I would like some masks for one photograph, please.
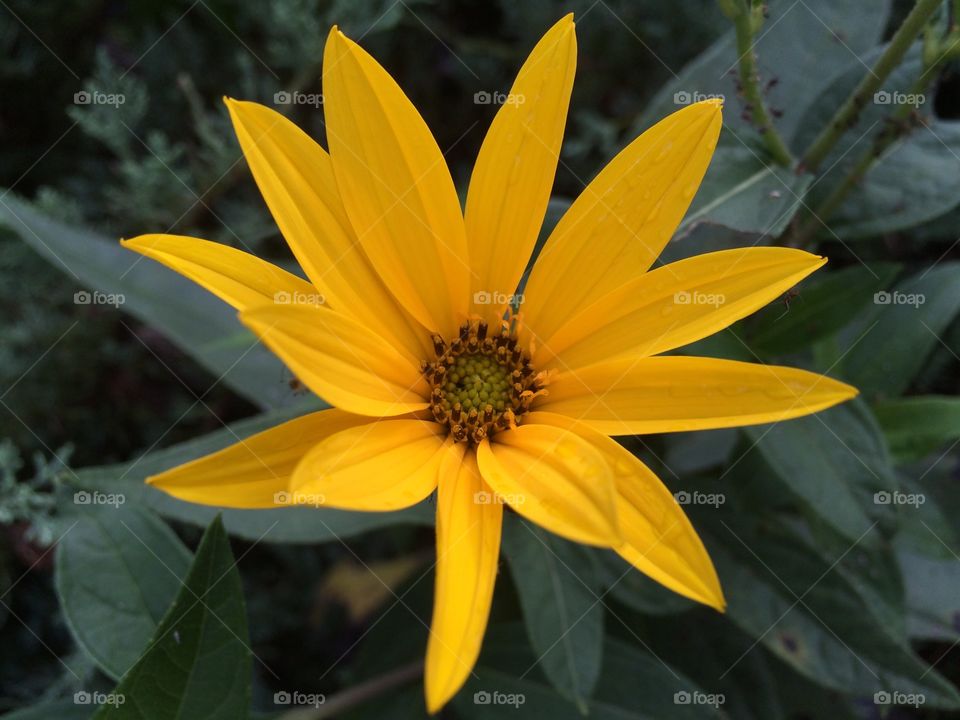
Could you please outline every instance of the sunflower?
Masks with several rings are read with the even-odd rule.
[[[776,298],[827,261],[794,248],[754,247],[710,253],[650,269],[682,219],[706,171],[722,126],[721,101],[687,105],[646,131],[619,153],[586,187],[552,231],[519,293],[544,217],[556,170],[575,69],[576,45],[572,15],[551,28],[533,50],[498,109],[480,149],[463,210],[443,156],[421,116],[391,77],[372,57],[333,27],[322,58],[327,151],[281,115],[259,104],[226,99],[236,134],[263,198],[308,280],[234,248],[194,238],[153,234],[122,242],[199,283],[238,310],[240,319],[315,393],[334,407],[289,421],[213,454],[147,479],[168,494],[193,503],[241,508],[273,508],[279,499],[358,511],[391,511],[419,503],[436,491],[437,562],[434,610],[425,665],[426,704],[435,713],[458,691],[472,671],[485,633],[497,570],[504,506],[566,539],[615,550],[633,566],[677,593],[723,611],[724,598],[710,558],[688,519],[656,474],[609,436],[684,431],[775,422],[822,410],[857,394],[851,386],[803,370],[665,353],[721,330]]]

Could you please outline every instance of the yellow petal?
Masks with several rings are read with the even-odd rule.
[[[420,115],[388,73],[367,53],[333,27],[326,44],[323,63],[323,82],[328,141],[341,197],[360,244],[391,291],[421,324],[450,338],[465,317],[470,279],[466,239],[459,201],[443,155]]]
[[[411,419],[388,419],[346,429],[323,440],[307,453],[294,471],[290,487],[291,495],[314,499],[317,503],[327,507],[364,511],[387,511],[405,508],[425,499],[436,488],[440,466],[446,455],[455,451],[453,440],[445,439],[445,429],[435,422]]]
[[[553,367],[569,370],[624,355],[639,357],[654,355],[685,345],[718,332],[773,300],[825,263],[825,259],[800,250],[774,247],[752,247],[703,254],[657,268],[607,294],[567,322],[548,340],[536,343],[535,366],[542,369]]]
[[[496,435],[492,441],[485,441],[478,446],[477,455],[480,470],[484,479],[502,500],[523,516],[557,534],[575,541],[599,546],[617,546],[620,542],[611,472],[598,451],[574,433],[558,428],[539,425],[524,425]]]
[[[273,264],[262,260],[253,255],[222,244],[190,237],[161,234],[148,234],[120,242],[123,246],[161,263],[197,283],[240,311],[260,305],[282,301],[283,297],[304,298],[303,302],[319,299],[317,291],[311,284]]]
[[[516,290],[539,233],[551,191],[559,155],[576,65],[576,40],[571,13],[555,24],[538,43],[521,69],[513,86],[500,107],[483,143],[470,180],[465,219],[470,261],[475,273],[472,284],[473,311],[493,323],[503,315],[507,300]]]
[[[706,101],[683,108],[646,131],[621,152],[588,185],[558,223],[537,260],[524,293],[526,335],[546,339],[579,310],[646,271],[656,259],[685,214],[711,159],[722,123],[721,102]]]
[[[310,306],[264,306],[241,314],[240,317],[307,387],[336,407],[362,415],[381,416],[397,415],[426,408],[429,388],[417,365],[383,339],[351,318],[324,307]]]
[[[324,438],[350,427],[371,422],[369,418],[349,414],[336,409],[329,409],[292,420],[244,439],[229,447],[148,478],[148,483],[181,500],[205,505],[236,508],[269,508],[290,503],[289,485],[295,467],[311,449]]]
[[[226,103],[245,157],[260,190],[281,232],[309,278],[332,308],[356,318],[382,336],[392,340],[414,357],[423,357],[423,351],[430,349],[428,333],[405,312],[386,287],[358,244],[340,197],[329,156],[317,143],[281,114],[257,103],[226,99]]]
[[[814,413],[854,397],[858,393],[855,388],[822,375],[798,369],[700,357],[667,356],[638,359],[624,358],[601,363],[557,376],[549,386],[549,394],[536,402],[535,409],[573,417],[608,435],[661,433],[731,427],[774,422]]]
[[[500,503],[485,503],[479,498],[492,494],[481,477],[474,452],[464,453],[460,444],[460,451],[448,453],[441,468],[437,499],[437,559],[433,619],[431,623],[425,666],[425,685],[427,708],[431,714],[438,712],[466,681],[479,655],[491,605],[498,565],[503,509]]]
[[[722,590],[713,564],[697,533],[670,491],[650,469],[614,440],[570,418],[549,413],[533,412],[525,420],[532,424],[548,424],[575,431],[602,453],[612,471],[616,488],[618,518],[624,543],[615,550],[626,560],[643,573],[677,593],[722,611],[725,606]]]

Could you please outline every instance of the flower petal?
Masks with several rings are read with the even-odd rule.
[[[611,472],[599,452],[576,434],[559,428],[540,425],[524,425],[496,435],[492,441],[484,441],[477,448],[478,463],[483,478],[497,494],[520,514],[554,533],[575,541],[598,546],[618,546],[621,540],[617,523]]]
[[[260,190],[280,230],[306,274],[333,309],[356,318],[382,336],[392,340],[415,357],[423,357],[423,351],[430,349],[428,333],[401,308],[360,248],[341,201],[329,155],[296,125],[276,111],[256,103],[226,99],[226,103],[245,157]]]
[[[579,310],[648,270],[684,216],[712,157],[722,123],[720,102],[711,100],[691,105],[658,122],[622,151],[591,182],[557,224],[535,264],[524,292],[525,333],[535,338],[547,338]]]
[[[564,324],[549,340],[538,343],[534,363],[537,368],[570,370],[627,354],[633,357],[655,355],[712,335],[770,302],[824,264],[826,259],[796,249],[773,247],[752,247],[703,254],[657,268],[607,294]]]
[[[278,294],[302,296],[318,295],[313,286],[304,280],[271,263],[264,261],[249,253],[218,243],[185,236],[161,234],[149,234],[121,241],[121,245],[159,262],[197,283],[240,311],[264,304],[275,303]]]
[[[268,508],[286,504],[283,494],[287,493],[294,469],[307,453],[321,440],[344,429],[371,422],[369,418],[350,414],[336,409],[329,409],[300,417],[246,438],[231,446],[148,478],[148,483],[174,497],[189,502],[220,507],[243,508]]]
[[[575,431],[602,453],[612,471],[616,488],[618,518],[624,543],[615,550],[626,560],[643,573],[677,593],[722,611],[725,607],[725,601],[713,563],[691,523],[669,490],[647,466],[614,440],[570,418],[549,413],[535,412],[527,416],[527,422],[553,425]]]
[[[467,198],[465,220],[470,260],[475,274],[471,287],[474,312],[495,323],[502,316],[509,297],[515,292],[538,237],[554,180],[576,65],[576,40],[571,13],[554,25],[538,43],[521,69],[509,94],[497,113],[484,141],[471,177]],[[478,292],[482,298],[493,302],[477,302]]]
[[[334,27],[328,38],[323,59],[323,82],[328,141],[341,197],[360,244],[390,290],[413,316],[429,329],[451,338],[465,317],[470,280],[467,246],[460,204],[445,159],[422,118],[389,74],[369,55]]]
[[[290,486],[291,494],[315,499],[317,503],[327,507],[364,511],[387,511],[405,508],[423,500],[436,488],[440,466],[446,455],[455,450],[453,441],[445,438],[444,428],[435,422],[412,419],[387,419],[349,428],[325,438],[305,455],[294,471]]]
[[[855,388],[825,376],[799,369],[701,357],[665,356],[638,359],[620,358],[556,376],[549,385],[549,395],[535,401],[535,409],[573,417],[608,435],[648,434],[743,426],[784,420],[817,412],[854,397],[858,393]]]
[[[503,509],[502,504],[478,502],[478,494],[490,492],[481,477],[474,452],[464,453],[461,444],[459,452],[447,453],[440,474],[437,498],[437,557],[434,608],[426,657],[425,682],[427,709],[430,714],[438,712],[466,681],[479,655],[489,615],[498,565]]]
[[[386,341],[350,317],[322,306],[264,306],[242,313],[240,317],[307,387],[336,407],[359,414],[382,417],[416,411],[428,407],[429,386],[415,363],[396,350]]]

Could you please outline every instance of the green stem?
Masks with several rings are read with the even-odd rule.
[[[774,125],[761,91],[756,56],[753,46],[755,16],[751,9],[741,4],[736,5],[728,1],[721,0],[721,5],[734,24],[738,57],[738,67],[741,88],[753,120],[757,127],[770,154],[778,164],[789,168],[793,162],[793,157]]]
[[[400,667],[328,697],[323,704],[316,708],[300,708],[283,714],[279,720],[323,720],[340,716],[348,710],[418,678],[423,672],[423,661],[418,661]]]
[[[815,172],[846,130],[855,125],[864,106],[870,101],[890,74],[900,63],[911,45],[923,29],[927,21],[943,0],[917,0],[916,4],[896,32],[885,50],[873,67],[864,77],[803,155],[799,166],[808,172]]]

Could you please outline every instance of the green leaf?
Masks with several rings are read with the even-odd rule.
[[[190,553],[172,531],[152,513],[144,509],[122,505],[115,508],[103,506],[80,516],[75,526],[65,534],[58,544],[55,568],[56,589],[65,620],[79,646],[113,679],[118,679],[132,667],[153,635],[160,620],[177,593],[190,565]]]
[[[762,526],[729,514],[724,527],[709,546],[728,599],[727,616],[757,641],[744,644],[744,653],[750,653],[754,644],[761,644],[797,671],[817,683],[846,694],[870,696],[879,691],[924,694],[927,707],[960,708],[960,696],[954,687],[913,653],[905,640],[892,632],[854,585],[834,564],[841,558],[825,559],[798,534],[790,534],[770,523]]]
[[[806,511],[818,517],[851,542],[861,540],[876,522],[872,516],[880,510],[873,502],[874,493],[896,490],[896,483],[882,436],[871,415],[862,402],[852,401],[815,415],[770,425],[749,427],[744,431],[754,444],[752,451],[760,454],[766,462],[774,479],[795,498]]]
[[[563,696],[584,707],[598,679],[602,654],[603,612],[599,586],[592,563],[584,549],[549,533],[519,518],[506,524],[504,548],[517,589],[531,643],[538,656],[538,662],[551,682]]]
[[[657,615],[681,613],[695,606],[694,602],[666,588],[629,564],[613,551],[597,548],[584,548],[592,557],[599,576],[602,590],[601,597],[613,599],[631,609],[641,613]]]
[[[73,700],[60,700],[51,702],[44,702],[2,715],[3,720],[49,720],[53,718],[60,720],[87,720],[91,717],[92,709],[89,705],[78,703]],[[85,691],[78,691],[79,695]]]
[[[799,294],[789,301],[789,306],[779,303],[768,307],[756,314],[750,324],[754,329],[748,344],[759,354],[782,355],[801,351],[813,343],[835,333],[852,321],[862,308],[873,302],[875,293],[889,286],[899,269],[898,265],[890,263],[854,264],[834,272],[820,272],[803,284]]]
[[[225,509],[193,504],[176,499],[143,482],[146,477],[214,452],[303,413],[303,409],[284,409],[270,412],[232,424],[226,428],[195,439],[160,450],[150,452],[129,463],[80,469],[66,479],[82,488],[124,494],[128,502],[141,503],[168,518],[204,526],[220,513],[229,534],[253,541],[311,543],[350,537],[372,529],[398,524],[433,524],[433,513],[429,501],[398,512],[369,513],[299,507],[256,510]]]
[[[788,141],[800,126],[804,108],[815,100],[832,80],[831,69],[843,67],[875,46],[884,31],[891,4],[890,0],[882,0],[872,4],[869,12],[865,13],[861,0],[774,0],[769,3],[769,14],[757,37],[754,49],[758,57],[758,70],[764,86],[776,77],[776,84],[764,94],[770,108],[783,111],[783,116],[774,122]],[[738,55],[732,29],[681,70],[678,76],[658,92],[641,118],[639,127],[647,127],[679,108],[677,101],[704,95],[723,95],[726,99],[724,125],[740,140],[732,139],[735,146],[756,141],[756,132],[741,115],[743,109],[736,83],[736,64]]]
[[[754,232],[775,237],[784,231],[799,207],[813,177],[767,163],[750,149],[738,144],[730,147],[718,147],[705,177],[680,227],[681,234],[703,223],[716,224],[744,232]]]
[[[251,671],[251,657],[241,582],[222,523],[218,517],[204,534],[185,582],[175,601],[161,621],[154,637],[138,662],[121,680],[114,693],[123,703],[102,705],[93,720],[146,720],[174,718],[203,718],[207,720],[242,720],[249,714]]]
[[[952,643],[960,639],[960,563],[954,555],[948,560],[937,559],[901,550],[898,556],[907,591],[907,620],[909,636],[914,639],[946,641]]]
[[[96,292],[124,298],[117,307],[159,330],[219,380],[263,409],[292,403],[292,395],[284,381],[284,369],[280,361],[254,338],[237,320],[236,312],[201,287],[158,264],[120,247],[118,243],[89,231],[70,227],[41,215],[28,205],[8,194],[0,203],[0,224],[7,226],[43,257],[77,284]]]
[[[534,720],[564,720],[588,717],[592,720],[688,720],[722,717],[716,708],[701,702],[708,697],[695,683],[648,652],[613,638],[606,638],[604,642],[603,672],[597,683],[593,699],[582,709],[560,695],[536,670],[534,658],[523,641],[523,634],[519,627],[509,624],[491,628],[478,666],[462,692],[457,695],[454,702],[459,715],[472,720],[507,717],[516,708],[508,702],[511,696],[517,700],[517,716]]]
[[[842,376],[869,397],[897,397],[903,393],[924,366],[925,359],[940,342],[939,337],[960,310],[960,261],[940,263],[898,284],[895,288],[876,297],[874,306],[863,315],[861,328],[852,339],[852,345],[842,362]]]
[[[916,460],[936,450],[946,443],[960,438],[960,398],[948,396],[921,396],[879,402],[873,409],[895,457],[901,461]]]

